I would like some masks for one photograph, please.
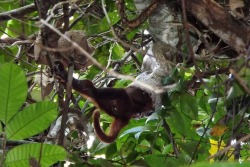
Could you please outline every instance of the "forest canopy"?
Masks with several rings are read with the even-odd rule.
[[[67,1],[53,0],[48,1],[38,0],[15,1],[5,0],[0,2],[0,109],[1,151],[0,164],[4,166],[61,166],[65,165],[72,166],[139,166],[166,167],[191,165],[195,167],[218,166],[249,166],[250,148],[250,108],[250,68],[248,63],[250,54],[250,3],[246,0],[114,0],[71,0]]]

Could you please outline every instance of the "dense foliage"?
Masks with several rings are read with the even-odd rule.
[[[70,56],[66,58],[69,72],[74,73],[74,77],[92,80],[97,87],[106,87],[125,88],[131,81],[122,76],[115,77],[107,71],[113,70],[121,74],[135,77],[141,73],[142,60],[145,53],[145,49],[152,40],[151,36],[143,31],[148,29],[147,20],[135,28],[129,29],[122,21],[115,1],[107,1],[105,6],[110,23],[108,22],[102,7],[103,2],[94,0],[72,1],[47,1],[38,0],[28,1],[1,1],[0,16],[0,105],[1,135],[1,165],[12,166],[49,166],[53,164],[58,165],[67,161],[73,166],[170,166],[182,166],[190,164],[194,166],[249,166],[250,147],[249,142],[249,116],[250,112],[249,107],[249,82],[250,74],[248,60],[249,52],[241,53],[226,42],[221,41],[220,36],[207,28],[189,13],[188,18],[194,29],[200,32],[200,36],[194,35],[197,39],[206,38],[199,44],[193,44],[198,48],[196,54],[209,59],[198,60],[190,64],[184,62],[175,67],[171,75],[163,78],[162,82],[165,86],[175,84],[162,96],[163,106],[161,110],[156,111],[147,117],[132,119],[122,131],[114,143],[108,144],[101,142],[95,137],[91,116],[94,105],[74,91],[70,98],[71,88],[63,89],[53,77],[53,62],[48,61],[57,50],[55,42],[61,36],[53,30],[58,30],[62,33],[69,30],[84,30],[95,49],[94,57],[103,68],[99,68],[95,64],[73,72],[72,65],[74,61]],[[126,0],[126,17],[133,20],[138,15],[133,0]],[[248,28],[249,10],[247,3],[239,0],[243,13],[233,10],[237,15],[242,14],[241,20]],[[101,119],[103,129],[107,131],[112,119],[103,112]],[[52,136],[52,129],[57,126],[58,121],[64,131]],[[64,120],[61,116],[64,111],[68,112],[70,120]],[[185,45],[181,52],[188,56],[189,45]],[[226,11],[229,3],[218,1]],[[181,7],[180,1],[172,1],[176,3]],[[49,29],[46,23],[54,27]],[[29,5],[28,9],[20,8]]]

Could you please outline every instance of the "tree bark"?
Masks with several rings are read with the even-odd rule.
[[[250,28],[245,25],[241,22],[236,19],[227,11],[223,8],[217,3],[211,0],[186,0],[186,2],[185,6],[187,11],[189,12],[205,25],[206,27],[212,31],[226,43],[236,51],[240,53],[246,54],[249,40],[249,36]],[[182,2],[179,0],[179,4],[180,3]]]

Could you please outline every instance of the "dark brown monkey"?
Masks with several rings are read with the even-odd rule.
[[[96,133],[100,140],[105,141],[103,142],[109,143],[113,142],[117,137],[121,129],[128,124],[129,120],[138,114],[151,110],[153,105],[152,100],[148,93],[140,89],[135,87],[119,88],[96,88],[90,80],[78,80],[73,78],[72,84],[72,88],[81,94],[82,96],[91,100],[97,108],[94,112],[93,119],[94,126]],[[104,133],[100,125],[100,109],[109,115],[115,119],[111,124],[109,134]],[[67,72],[59,61],[56,61],[54,71],[58,79],[64,82],[67,82]]]

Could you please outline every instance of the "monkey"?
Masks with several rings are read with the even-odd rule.
[[[129,120],[137,115],[148,111],[153,109],[153,102],[149,94],[141,89],[137,88],[138,87],[129,86],[125,88],[96,88],[93,83],[89,80],[78,80],[75,78],[73,78],[72,83],[72,87],[75,91],[79,92],[82,96],[88,99],[94,104],[96,108],[93,115],[93,121],[95,132],[98,138],[103,142],[110,143],[114,142],[122,128],[126,126],[129,122]],[[107,135],[100,126],[100,111],[103,111],[110,116],[114,118],[113,122],[111,123],[109,132]],[[54,71],[56,76],[61,82],[66,83],[68,74],[63,65],[60,61],[55,61]]]

